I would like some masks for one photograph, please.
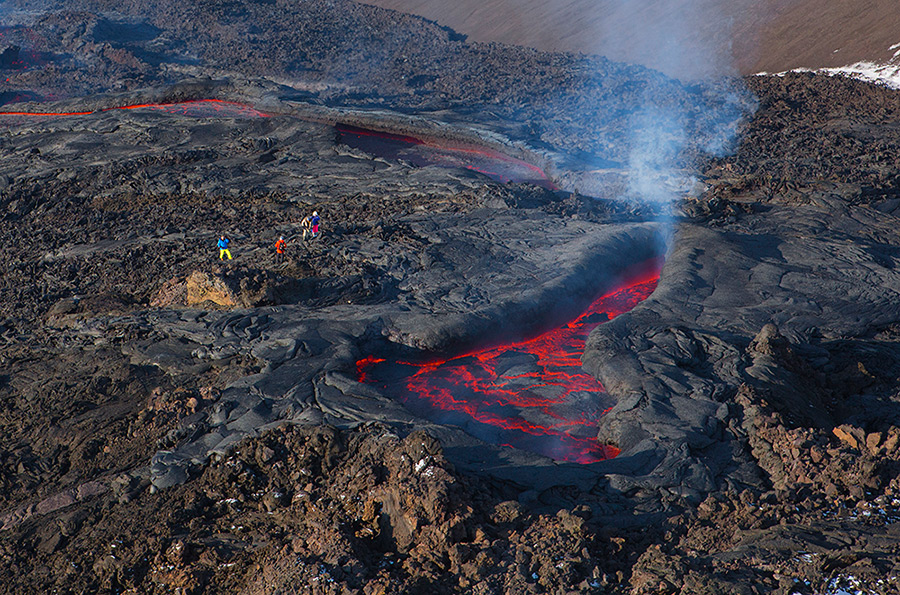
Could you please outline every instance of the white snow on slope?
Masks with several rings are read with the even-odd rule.
[[[807,68],[798,68],[787,72],[810,72],[832,76],[843,76],[885,86],[894,89],[900,90],[900,43],[890,46],[889,50],[894,51],[893,57],[885,64],[879,64],[874,62],[862,61],[847,66],[832,68],[811,69]],[[783,76],[786,72],[775,73],[774,76]],[[764,76],[772,73],[761,72],[758,74]]]
[[[828,68],[820,69],[815,72],[833,76],[844,76],[872,83],[881,84],[894,89],[900,89],[900,64],[878,64],[871,62],[859,62],[851,65],[837,68]]]

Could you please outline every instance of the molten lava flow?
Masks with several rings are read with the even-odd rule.
[[[414,137],[370,130],[339,124],[337,128],[342,142],[350,146],[372,154],[391,159],[402,159],[419,166],[433,165],[450,168],[462,168],[479,172],[493,179],[504,183],[513,182],[527,182],[550,189],[557,189],[547,177],[543,170],[529,163],[489,149],[476,147],[448,147]]]
[[[616,456],[619,450],[598,443],[595,437],[598,418],[614,404],[598,381],[582,370],[580,358],[588,334],[596,325],[629,310],[652,293],[658,281],[657,271],[599,298],[579,317],[566,325],[529,340],[476,351],[448,359],[423,363],[391,362],[371,356],[357,362],[357,375],[360,382],[381,384],[386,389],[396,391],[407,408],[417,414],[437,422],[461,426],[468,432],[486,441],[504,444],[550,456],[554,459],[586,464]]]
[[[174,103],[149,103],[115,107],[95,111],[71,112],[0,112],[0,116],[35,117],[50,117],[81,116],[117,110],[151,110],[160,111],[171,114],[200,118],[209,117],[238,118],[246,118],[269,117],[266,113],[257,110],[245,104],[215,99],[201,99]]]

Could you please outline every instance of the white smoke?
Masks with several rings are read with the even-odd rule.
[[[734,150],[741,123],[755,111],[756,102],[738,77],[731,51],[731,38],[736,16],[753,4],[748,0],[615,0],[608,18],[598,37],[597,49],[612,58],[628,58],[681,80],[687,101],[675,101],[658,95],[665,92],[664,87],[648,87],[641,102],[630,115],[628,123],[630,147],[627,163],[627,198],[663,208],[699,188],[695,172],[703,156],[724,156]]]

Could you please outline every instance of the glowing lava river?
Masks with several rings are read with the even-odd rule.
[[[51,112],[44,112],[8,111],[0,112],[0,117],[33,118],[45,118],[79,116],[85,116],[97,113],[116,111],[135,110],[148,110],[183,116],[200,118],[209,117],[246,118],[269,117],[266,113],[257,110],[247,105],[235,102],[213,99],[197,99],[171,103],[147,103],[114,107],[93,111]]]
[[[653,271],[597,299],[583,314],[562,327],[521,342],[481,349],[446,359],[427,361],[390,361],[370,356],[357,362],[358,381],[380,385],[385,393],[400,401],[412,414],[439,423],[460,427],[469,434],[490,443],[506,445],[564,461],[587,464],[617,456],[617,448],[596,441],[598,420],[615,403],[598,381],[582,370],[580,359],[589,333],[595,326],[629,310],[652,293],[658,280],[658,262]],[[501,182],[523,182],[554,188],[541,168],[485,147],[462,145],[447,146],[440,142],[352,127],[339,123],[334,126],[338,142],[384,158],[405,160],[415,165],[474,170]],[[291,115],[264,113],[242,103],[206,99],[164,104],[144,103],[83,112],[53,113],[0,111],[0,124],[16,122],[20,118],[31,119],[120,113],[126,110],[192,118],[225,118],[244,119],[267,118],[276,127],[279,118]]]
[[[597,421],[614,403],[597,380],[582,370],[580,358],[589,332],[597,325],[631,309],[654,291],[658,280],[658,268],[651,274],[645,275],[595,300],[584,313],[564,326],[524,341],[475,351],[447,359],[422,362],[399,361],[393,362],[371,356],[357,362],[357,375],[360,382],[380,385],[386,392],[399,398],[410,411],[432,421],[461,427],[468,433],[488,442],[506,445],[565,461],[586,464],[615,457],[619,450],[596,441]]]

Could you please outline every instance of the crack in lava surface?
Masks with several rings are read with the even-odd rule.
[[[561,327],[524,341],[474,351],[451,358],[424,362],[395,361],[370,356],[356,362],[359,382],[376,384],[397,397],[413,413],[439,423],[459,426],[472,435],[488,442],[506,445],[541,454],[557,460],[586,464],[614,457],[619,453],[615,447],[601,444],[596,440],[597,420],[615,404],[598,381],[582,369],[580,358],[589,332],[597,325],[630,310],[655,290],[659,276],[658,269],[596,299],[582,315]]]

